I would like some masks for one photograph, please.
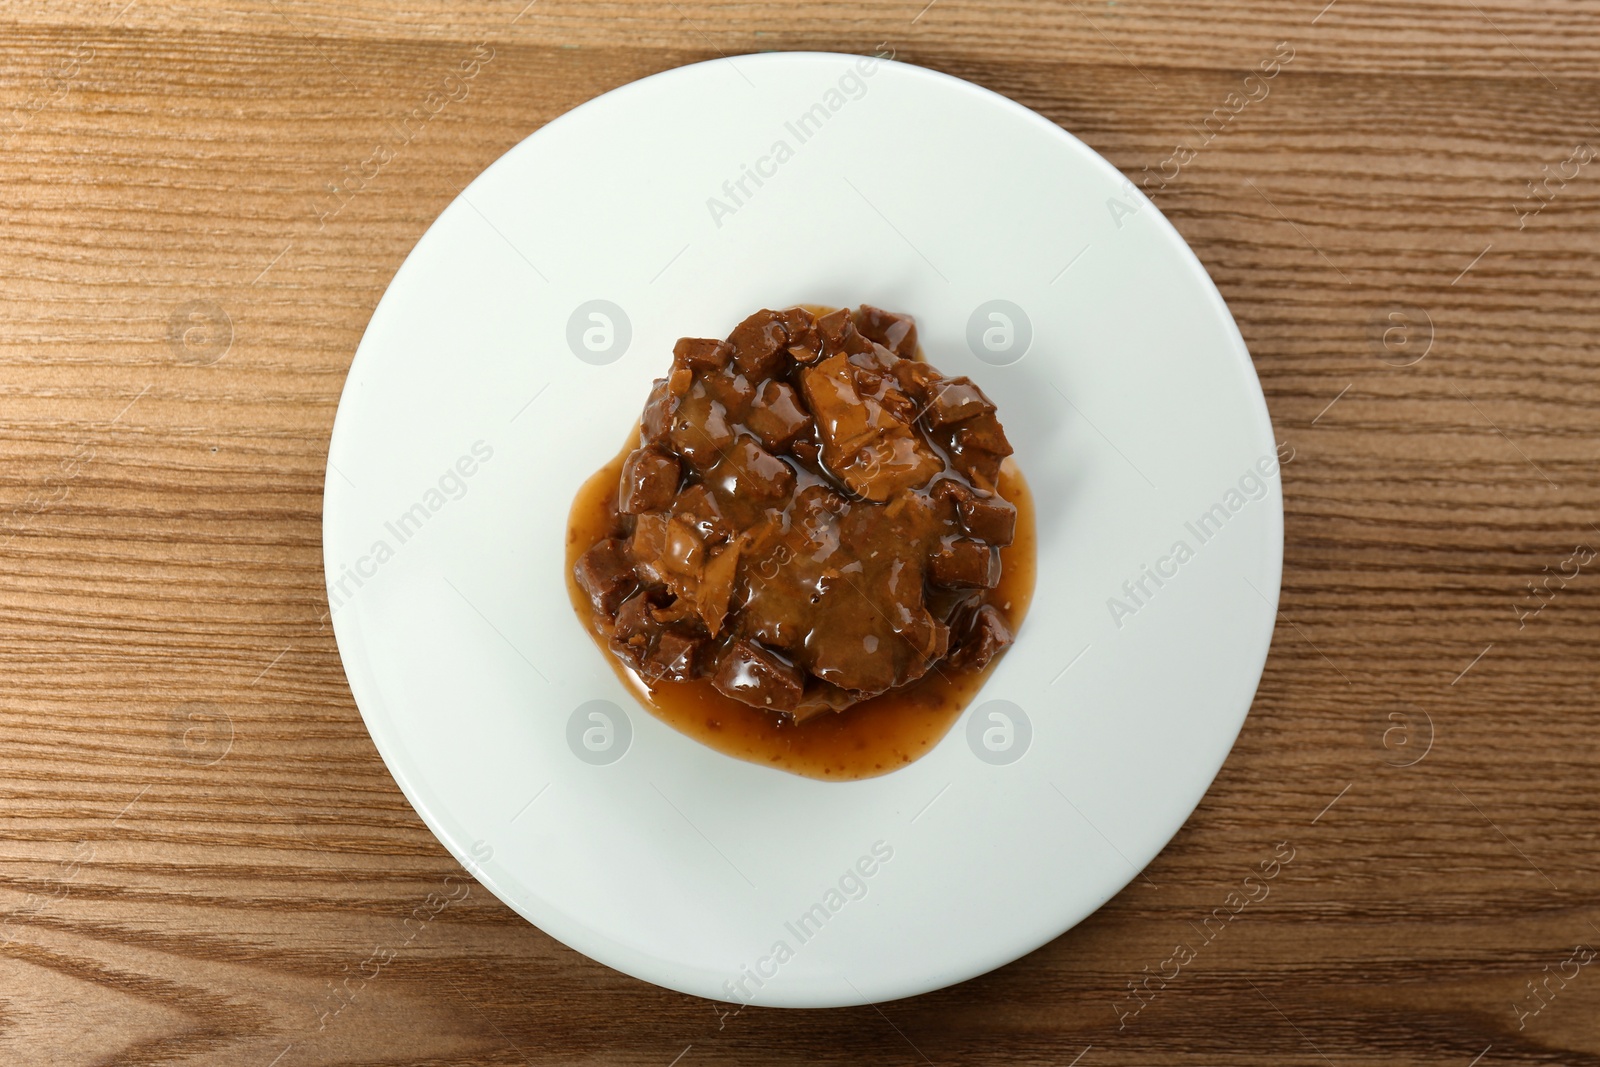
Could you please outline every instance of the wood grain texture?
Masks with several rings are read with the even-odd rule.
[[[1600,1064],[1600,966],[1586,966],[1536,1002],[1527,991],[1600,936],[1599,574],[1585,569],[1531,618],[1532,592],[1582,545],[1600,548],[1600,159],[1529,217],[1528,187],[1585,145],[1600,149],[1600,3],[1557,3],[1012,0],[998,3],[773,4],[246,0],[226,4],[0,3],[0,665],[0,1061],[9,1064],[523,1064],[986,1063],[1003,1064]],[[1060,939],[999,972],[911,1001],[822,1013],[720,1008],[621,976],[558,945],[477,888],[417,930],[402,921],[459,870],[394,786],[360,724],[325,619],[319,524],[326,445],[344,373],[373,307],[413,243],[468,179],[541,124],[607,89],[689,61],[770,49],[870,51],[877,46],[1008,94],[1072,131],[1142,184],[1182,145],[1197,152],[1154,197],[1217,280],[1252,350],[1279,436],[1296,450],[1284,470],[1287,542],[1281,621],[1252,715],[1213,789],[1144,878]],[[480,40],[496,50],[480,77],[332,218],[318,216],[377,136]],[[1155,970],[1281,841],[1295,855],[1271,887],[1132,1016],[1128,984]],[[1270,89],[1205,141],[1206,118],[1281,41],[1295,52]],[[396,957],[343,1011],[334,988],[378,947]]]

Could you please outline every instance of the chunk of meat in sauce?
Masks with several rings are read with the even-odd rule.
[[[870,340],[882,344],[897,356],[908,359],[914,357],[917,346],[917,332],[915,322],[910,316],[898,315],[863,303],[856,317],[859,331]]]
[[[680,464],[677,457],[655,448],[645,447],[634,451],[624,463],[617,510],[627,514],[637,514],[662,508],[670,504],[676,494],[680,475]]]
[[[742,434],[709,474],[708,482],[720,496],[748,501],[778,502],[788,497],[795,483],[795,474],[791,468],[766,450],[752,437]]]
[[[624,597],[638,584],[632,563],[628,558],[622,542],[615,539],[607,539],[598,543],[584,553],[577,562],[575,575],[577,582],[590,598],[596,611],[607,616],[614,616]]]
[[[982,542],[958,538],[942,547],[930,557],[929,579],[935,584],[950,589],[990,589],[998,585],[1000,574],[998,550]]]
[[[956,666],[977,670],[983,669],[999,654],[1014,642],[1012,630],[996,607],[984,603],[974,613],[960,647],[952,658]]]
[[[925,416],[930,426],[941,427],[967,420],[986,413],[994,413],[995,407],[981,391],[968,379],[963,377],[948,379],[929,390],[930,394],[925,407]]]
[[[741,542],[735,541],[728,545],[704,566],[701,584],[696,593],[696,607],[711,637],[716,637],[728,612],[734,589]]]
[[[965,531],[973,537],[998,547],[1010,546],[1014,538],[1017,513],[1016,507],[995,494],[975,495],[957,503],[959,521]]]
[[[811,425],[811,418],[793,387],[784,381],[767,380],[756,396],[745,421],[768,449],[783,450]]]
[[[964,531],[972,537],[998,547],[1009,546],[1014,540],[1017,515],[1016,507],[998,494],[978,489],[952,479],[945,479],[934,485],[933,496],[943,504],[954,509],[955,519]]]
[[[848,309],[842,308],[817,318],[817,329],[822,341],[824,355],[865,353],[871,351],[871,341],[860,334]]]
[[[949,427],[948,443],[945,448],[952,465],[977,484],[991,490],[997,484],[1000,466],[1006,456],[1012,455],[1013,450],[998,420],[991,411],[968,419]]]
[[[736,327],[728,339],[733,348],[733,361],[738,370],[749,378],[758,379],[769,377],[781,367],[785,358],[784,350],[789,346],[789,336],[784,324],[782,312],[763,310],[748,317]]]
[[[784,712],[792,711],[800,702],[804,689],[804,681],[799,668],[753,641],[737,640],[727,649],[720,661],[712,682],[724,694],[751,705]]]
[[[900,490],[920,487],[945,467],[943,462],[913,430],[909,422],[893,414],[892,407],[910,407],[909,399],[883,375],[875,375],[851,363],[844,353],[834,355],[801,372],[801,387],[817,422],[823,466],[856,494],[881,503]]]
[[[696,653],[701,644],[696,638],[675,629],[665,629],[660,634],[654,648],[648,655],[641,666],[641,673],[653,680],[686,680],[694,675]]]
[[[716,499],[704,484],[694,484],[682,490],[677,496],[671,507],[672,516],[690,525],[705,543],[715,545],[727,540],[732,534],[732,527],[724,517]]]
[[[733,347],[727,342],[715,339],[693,338],[685,337],[676,342],[674,349],[674,362],[686,366],[693,370],[720,370],[727,365],[733,354]]]
[[[702,381],[694,381],[678,404],[666,436],[670,445],[695,472],[704,472],[715,466],[735,440],[735,434],[727,416],[727,408],[713,397]]]

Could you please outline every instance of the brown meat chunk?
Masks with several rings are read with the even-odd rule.
[[[727,417],[733,421],[743,421],[757,395],[757,388],[742,374],[735,372],[708,372],[700,377],[707,391],[724,408]]]
[[[644,593],[635,593],[622,603],[616,614],[612,635],[623,643],[632,643],[637,640],[640,644],[648,644],[650,639],[659,629],[659,625],[651,614],[651,604]]]
[[[717,636],[728,611],[737,575],[737,567],[742,542],[735,540],[707,562],[703,570],[701,582],[696,595],[696,607],[705,625],[712,636]]]
[[[613,639],[609,641],[608,645],[617,656],[630,667],[636,670],[640,670],[649,651],[649,642],[640,636],[628,641]]]
[[[882,502],[898,491],[923,485],[944,467],[943,463],[913,431],[909,423],[894,416],[878,397],[895,390],[881,374],[870,384],[872,391],[864,395],[857,382],[863,371],[851,365],[846,356],[839,353],[801,372],[801,386],[816,423],[823,465],[852,491],[868,499]],[[898,394],[902,403],[909,403],[902,392]]]
[[[900,359],[892,366],[892,372],[903,391],[915,401],[919,410],[925,406],[933,390],[945,380],[939,372],[925,363],[910,359]]]
[[[628,554],[635,566],[637,573],[644,581],[657,584],[666,582],[667,573],[661,561],[666,548],[666,533],[669,515],[659,512],[640,514],[636,519],[633,532],[628,545]]]
[[[915,321],[911,316],[895,314],[863,303],[853,318],[860,333],[870,340],[882,344],[898,356],[907,358],[914,357],[917,345],[917,334]]]
[[[829,683],[818,680],[813,680],[807,684],[801,700],[791,712],[794,721],[798,723],[822,713],[843,711],[860,700],[859,696]]]
[[[967,450],[951,449],[951,463],[976,485],[989,489],[998,485],[1003,457],[977,450]]]
[[[940,427],[964,421],[986,413],[994,413],[995,407],[976,385],[965,377],[948,378],[931,388],[923,416],[931,427]]]
[[[836,608],[824,609],[830,625],[813,628],[805,645],[806,667],[811,674],[835,686],[852,691],[859,700],[886,691],[902,679],[908,681],[923,671],[900,671],[910,649],[909,643],[881,620],[876,620]],[[863,597],[835,593],[829,600],[853,602],[857,612],[863,607]],[[834,593],[825,584],[825,592]]]
[[[724,651],[713,677],[713,685],[725,695],[755,707],[784,712],[792,711],[800,702],[804,689],[804,679],[798,667],[782,659],[775,653],[752,641],[738,639]]]
[[[871,341],[859,334],[848,308],[842,308],[816,319],[817,329],[822,338],[824,354],[830,356],[841,353],[848,354],[866,353],[871,351]]]
[[[981,671],[999,654],[1013,643],[1014,638],[1010,628],[999,611],[993,605],[983,604],[973,614],[958,650],[952,658],[957,666]]]
[[[760,438],[763,445],[774,451],[786,448],[811,422],[810,416],[803,406],[794,388],[785,382],[769,380],[763,386],[745,419],[746,425]]]
[[[966,500],[958,501],[957,508],[960,525],[973,537],[998,547],[1010,546],[1014,538],[1017,511],[1014,505],[997,495],[980,496],[973,494]]]
[[[663,551],[660,558],[662,570],[669,575],[699,578],[705,555],[703,543],[691,526],[675,518],[666,523]]]
[[[827,625],[814,627],[804,649],[806,666],[812,674],[863,699],[918,679],[948,650],[949,628],[934,618],[922,603],[921,579],[908,566],[899,572],[905,576],[904,588],[896,590],[894,577],[874,588],[885,590],[878,604],[872,603],[874,593],[864,588],[850,588],[846,582],[824,587],[826,600],[832,600],[832,610],[826,610]]]
[[[784,352],[790,342],[784,326],[784,315],[777,311],[763,309],[748,317],[735,327],[727,339],[733,348],[733,362],[738,371],[754,381],[768,377],[780,369],[785,359]]]
[[[765,450],[753,437],[743,434],[707,478],[715,490],[727,498],[776,502],[787,497],[794,487],[794,473],[784,462]]]
[[[729,539],[733,531],[706,485],[697,483],[686,488],[678,494],[672,512],[673,516],[689,525],[707,545],[719,544]]]
[[[607,618],[613,618],[624,599],[637,583],[631,562],[628,558],[623,541],[608,539],[599,542],[584,553],[575,564],[574,575],[578,584],[589,597],[596,611]]]
[[[768,555],[746,566],[746,582],[750,589],[747,600],[741,605],[734,622],[736,632],[741,636],[755,640],[768,647],[792,654],[804,649],[806,636],[810,631],[810,616],[804,599],[794,597],[779,577],[785,570],[790,557],[780,554]]]
[[[692,625],[697,616],[696,604],[694,594],[692,590],[686,595],[671,594],[665,607],[652,607],[651,614],[653,619],[664,626],[688,623]]]
[[[823,445],[824,463],[831,467],[852,458],[876,438],[874,412],[868,409],[856,386],[854,370],[843,354],[831,356],[815,366],[806,368],[801,373],[801,387],[808,405],[817,423],[818,435]]]
[[[631,453],[624,463],[619,491],[618,510],[627,515],[664,508],[671,503],[677,491],[680,474],[680,465],[677,458],[654,448],[640,448]]]
[[[980,541],[958,539],[944,546],[929,558],[929,581],[948,589],[991,589],[998,585],[1000,574],[999,551]]]
[[[1001,463],[1013,450],[993,412],[988,412],[949,427],[949,442],[947,449],[953,466],[984,489],[992,489],[997,484]]]
[[[939,520],[933,507],[920,494],[902,494],[886,506],[826,496],[808,488],[805,514],[790,521],[791,562],[769,587],[759,588],[755,580],[741,614],[759,616],[770,612],[799,611],[802,639],[792,655],[810,674],[864,698],[920,678],[947,649],[948,629],[930,613],[924,599],[923,560],[927,544],[936,541]]]
[[[982,450],[1002,457],[1012,455],[1013,449],[991,407],[988,411],[961,422],[954,430],[954,442],[959,448]]]
[[[644,593],[640,592],[630,596],[619,608],[613,625],[610,630],[609,645],[623,660],[636,669],[641,668],[651,646],[652,641],[662,628],[654,617],[652,606]]]
[[[673,449],[698,471],[708,470],[717,463],[723,452],[734,443],[734,432],[728,421],[725,407],[711,396],[703,384],[696,382],[690,388],[679,404],[671,425],[669,436]]]
[[[817,318],[804,308],[794,307],[782,311],[782,320],[788,340],[787,352],[799,363],[813,362],[822,355],[822,337],[817,328]]]
[[[654,381],[644,409],[641,424],[641,436],[644,443],[659,444],[666,441],[672,418],[679,400],[669,392],[669,383],[666,377]]]
[[[892,373],[894,367],[902,360],[885,346],[877,342],[871,342],[869,352],[853,356],[852,362],[879,372]],[[908,403],[906,413],[901,416],[910,419],[915,417],[914,405]]]
[[[685,634],[675,629],[667,629],[662,631],[654,647],[644,661],[641,669],[648,679],[654,681],[668,680],[681,681],[693,677],[696,664],[696,654],[703,641]]]
[[[733,355],[733,347],[723,340],[685,337],[678,340],[674,348],[674,359],[678,365],[688,367],[691,371],[720,370],[727,366]]]

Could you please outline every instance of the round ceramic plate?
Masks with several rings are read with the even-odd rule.
[[[552,936],[615,969],[676,990],[732,1002],[816,1007],[903,998],[981,974],[1050,941],[1098,908],[1151,861],[1194,808],[1227,755],[1251,703],[1272,634],[1283,552],[1277,457],[1264,399],[1236,325],[1202,267],[1169,223],[1107,161],[1039,115],[971,83],[884,59],[831,54],[761,54],[679,68],[615,90],[550,123],[486,169],[424,234],[378,306],[352,365],[335,422],[325,491],[324,549],[334,630],[355,699],[385,763],[428,826],[487,889]],[[722,336],[755,308],[867,303],[915,315],[927,359],[945,373],[969,375],[994,399],[1038,504],[1038,585],[1018,640],[954,729],[923,759],[882,778],[822,783],[725,757],[668,728],[632,699],[571,609],[564,581],[564,520],[579,484],[619,450],[680,335]]]

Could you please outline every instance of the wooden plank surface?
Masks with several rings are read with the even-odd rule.
[[[1600,3],[1177,2],[637,3],[248,0],[227,4],[0,3],[0,842],[0,1061],[8,1064],[881,1063],[1109,1064],[1600,1064],[1600,966],[1581,962],[1600,945],[1600,713],[1595,696],[1600,566],[1575,562],[1600,545],[1600,262],[1600,161],[1573,162],[1600,149]],[[1283,612],[1257,701],[1232,756],[1194,816],[1142,879],[1064,937],[997,973],[910,1001],[824,1013],[722,1008],[625,978],[555,943],[476,887],[416,930],[402,921],[460,872],[394,786],[360,724],[326,622],[318,524],[327,440],[345,370],[371,312],[408,250],[463,183],[545,121],[610,88],[689,61],[770,49],[872,50],[878,46],[1008,94],[1077,134],[1152,193],[1216,279],[1251,347],[1280,439],[1288,442]],[[351,180],[382,131],[481,42],[493,52],[469,90],[365,182]],[[1294,857],[1255,903],[1172,975],[1173,947],[1273,852]],[[1291,50],[1272,86],[1207,139],[1205,121],[1259,62]],[[395,959],[350,1002],[336,991],[377,948]]]

